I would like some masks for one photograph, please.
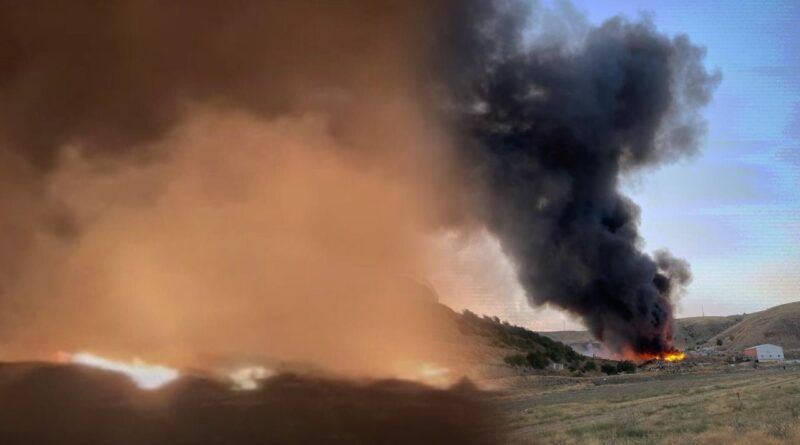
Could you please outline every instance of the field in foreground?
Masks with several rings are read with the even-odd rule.
[[[495,405],[507,415],[510,432],[509,443],[554,444],[694,444],[702,445],[743,444],[800,444],[800,366],[766,367],[757,368],[719,368],[688,374],[675,374],[652,372],[604,378],[575,378],[532,376],[511,382],[512,389],[495,398]]]

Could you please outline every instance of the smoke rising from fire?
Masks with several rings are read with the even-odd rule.
[[[704,129],[698,110],[707,103],[720,75],[707,72],[702,63],[704,51],[692,45],[685,36],[671,38],[658,34],[650,23],[631,23],[617,17],[594,29],[574,22],[573,34],[544,33],[529,44],[523,43],[526,23],[516,6],[494,8],[495,14],[477,11],[477,18],[465,34],[463,52],[456,52],[456,65],[471,67],[457,95],[463,115],[462,126],[466,151],[465,171],[476,184],[479,217],[499,239],[505,252],[516,262],[518,276],[533,304],[550,304],[577,314],[594,336],[622,353],[659,354],[672,350],[673,303],[691,279],[688,263],[660,250],[651,256],[641,250],[638,206],[619,192],[620,176],[693,154]]]
[[[639,250],[638,207],[616,190],[620,176],[692,153],[703,130],[697,109],[707,102],[716,77],[702,67],[702,51],[685,39],[660,36],[651,26],[616,20],[563,39],[554,33],[525,44],[526,16],[520,3],[467,1],[221,2],[208,0],[188,2],[108,2],[98,5],[0,3],[0,291],[0,351],[21,356],[73,348],[136,355],[187,365],[238,357],[260,357],[316,363],[338,371],[368,374],[402,373],[406,362],[418,363],[439,356],[438,329],[419,304],[420,287],[406,277],[425,277],[435,261],[426,237],[442,229],[468,232],[485,226],[499,239],[534,304],[551,304],[581,316],[594,334],[621,349],[658,353],[670,347],[672,299],[690,279],[687,266],[663,252],[651,257]]]

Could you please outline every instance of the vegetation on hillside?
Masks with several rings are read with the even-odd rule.
[[[529,330],[522,327],[512,325],[495,317],[479,316],[465,309],[458,321],[458,327],[462,334],[469,335],[475,335],[487,338],[490,344],[517,350],[519,353],[509,355],[504,358],[505,363],[514,366],[529,366],[535,369],[543,369],[552,363],[562,364],[570,370],[579,370],[586,358],[574,351],[571,347]]]

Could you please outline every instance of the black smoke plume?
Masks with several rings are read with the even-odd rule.
[[[638,231],[640,208],[618,190],[621,176],[695,153],[704,128],[697,110],[707,103],[720,75],[706,71],[703,65],[704,50],[691,44],[686,35],[672,38],[659,34],[650,23],[632,23],[617,17],[596,28],[586,26],[584,32],[551,35],[525,42],[526,20],[525,7],[519,3],[497,2],[490,5],[478,4],[463,12],[467,26],[450,28],[450,37],[455,45],[452,74],[457,77],[454,104],[461,112],[466,178],[473,184],[480,218],[499,239],[504,250],[516,263],[518,276],[532,303],[553,305],[579,316],[594,336],[624,354],[659,355],[672,350],[673,302],[691,279],[688,263],[660,250],[653,255],[643,252]]]

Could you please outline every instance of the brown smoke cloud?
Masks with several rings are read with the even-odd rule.
[[[198,101],[247,109],[267,116],[349,105],[371,94],[408,89],[424,55],[423,46],[436,8],[423,2],[389,1],[378,6],[366,0],[335,2],[224,2],[212,0],[170,2],[113,0],[102,4],[67,4],[55,1],[31,6],[13,2],[0,2],[0,86],[0,113],[6,150],[9,146],[42,169],[54,165],[64,144],[80,140],[92,154],[115,154],[162,135],[182,117],[186,101]]]
[[[311,363],[330,370],[361,375],[402,375],[442,355],[437,328],[421,302],[429,297],[417,282],[430,264],[424,236],[449,210],[437,191],[446,186],[444,139],[416,98],[427,23],[436,11],[422,2],[390,2],[377,8],[370,2],[119,2],[90,5],[48,4],[29,9],[13,2],[1,2],[0,139],[0,211],[4,214],[0,248],[0,350],[4,357],[40,357],[59,350],[90,350],[115,356],[134,355],[181,365],[204,366],[250,359]]]
[[[79,156],[61,161],[48,180],[48,193],[70,216],[79,233],[65,239],[41,230],[30,248],[28,263],[8,296],[28,314],[10,313],[20,321],[14,343],[25,351],[92,348],[113,353],[147,354],[195,364],[207,354],[309,361],[348,371],[400,366],[399,360],[430,352],[430,332],[413,298],[423,298],[406,281],[420,274],[424,247],[420,233],[430,210],[424,194],[407,181],[375,168],[366,168],[331,137],[322,118],[311,116],[265,122],[244,113],[197,112],[157,144],[166,155],[160,162],[142,165],[116,165],[100,169]]]

